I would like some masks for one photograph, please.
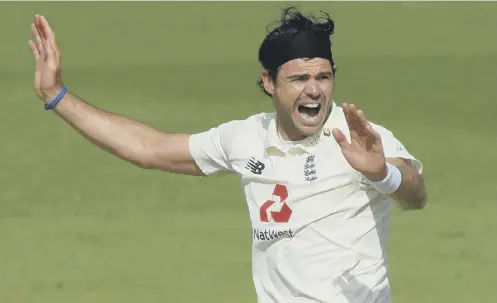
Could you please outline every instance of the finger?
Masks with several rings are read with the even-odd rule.
[[[28,43],[29,45],[31,50],[36,60],[38,60],[40,57],[39,51],[37,47],[36,43],[31,40],[30,39]]]
[[[346,119],[351,129],[359,130],[363,127],[361,122],[357,115],[358,110],[354,104],[350,104],[349,106],[348,104],[348,112],[346,116]]]
[[[34,86],[37,92],[38,92],[40,86],[41,76],[42,65],[44,64],[40,57],[40,53],[37,44],[33,41],[31,40],[28,42],[31,50],[35,58],[36,62],[36,67],[34,75]]]
[[[55,40],[51,40],[50,43],[53,50],[54,50],[56,62],[58,67],[60,64],[60,52],[57,44]]]
[[[369,134],[369,135],[374,136],[375,140],[381,140],[381,138],[378,132],[375,131],[373,127],[369,124],[368,125],[366,128],[366,129]]]
[[[350,113],[349,105],[346,103],[342,103],[342,108],[345,115],[348,115],[349,111]]]
[[[357,130],[360,130],[361,135],[365,135],[369,132],[368,130],[368,126],[370,126],[369,121],[367,119],[362,110],[359,110],[354,104],[351,109],[351,114],[353,122]],[[369,127],[371,129],[373,128]]]
[[[358,118],[356,116],[357,114],[357,109],[355,105],[353,104],[348,104],[347,107],[347,116],[349,116],[349,118],[354,120]]]
[[[58,62],[55,51],[52,45],[51,41],[46,40],[46,66],[50,69],[54,71],[56,71],[58,68]]]
[[[46,39],[47,39],[47,45],[50,47],[51,55],[53,51],[54,60],[55,58],[57,65],[60,57],[60,53],[56,42],[56,37],[55,33],[44,16],[41,16],[40,19],[41,24],[43,27]]]
[[[35,25],[40,34],[42,38],[46,38],[44,36],[43,28],[43,25],[41,23],[41,15],[36,14],[34,19],[35,21]]]
[[[366,117],[362,110],[357,110],[355,113],[355,115],[360,122],[363,126],[365,129],[368,125],[369,127],[369,122]]]
[[[346,119],[349,123],[351,122],[350,119],[352,118],[351,113],[351,108],[352,110],[351,104],[343,103],[342,106],[343,111]]]
[[[335,127],[332,131],[332,133],[336,141],[342,149],[345,148],[349,147],[349,143],[348,143],[346,138],[342,131],[336,128]]]
[[[356,115],[360,122],[362,126],[362,127],[368,134],[373,136],[377,139],[381,138],[379,136],[379,135],[373,128],[365,115],[362,110],[357,110]]]
[[[48,22],[44,16],[40,16],[40,22],[41,26],[43,29],[43,33],[45,36],[47,40],[55,40],[55,34]]]
[[[36,42],[36,47],[37,47],[40,58],[45,59],[45,49],[43,45],[42,39],[40,35],[40,31],[39,30],[35,22],[35,24],[32,24],[31,29],[32,29],[32,33]]]
[[[40,33],[37,27],[33,22],[31,25],[31,29],[34,41],[37,43],[37,47],[39,52],[41,51],[42,45]]]
[[[44,32],[44,28],[42,26],[41,29],[39,27],[38,32],[39,33],[38,37],[40,37],[40,43],[42,51],[43,52],[45,57],[48,57],[49,55],[49,43]]]
[[[355,113],[357,110],[356,106],[353,104],[348,104],[348,113],[351,114],[355,114]]]
[[[41,40],[41,45],[46,55],[48,48],[48,43],[47,25],[43,22],[44,18],[43,16],[39,15],[35,15],[35,23],[38,34]]]

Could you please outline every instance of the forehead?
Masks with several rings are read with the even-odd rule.
[[[280,68],[280,72],[284,74],[303,72],[315,73],[324,72],[331,72],[332,68],[331,69],[331,64],[329,60],[320,58],[304,59],[294,59],[283,64]]]

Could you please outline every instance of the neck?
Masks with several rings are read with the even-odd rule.
[[[285,127],[284,123],[279,119],[277,117],[277,130],[281,138],[282,139],[286,141],[299,141],[303,140],[307,137],[306,136],[299,133],[298,130],[293,127]]]

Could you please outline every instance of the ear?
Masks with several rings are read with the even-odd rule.
[[[266,91],[268,93],[272,95],[274,94],[275,89],[275,85],[274,80],[270,77],[269,72],[268,70],[264,70],[261,74],[261,76],[263,83],[264,88]]]

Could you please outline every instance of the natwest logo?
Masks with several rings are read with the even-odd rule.
[[[291,208],[287,205],[286,200],[288,197],[288,192],[286,186],[277,184],[273,192],[273,200],[268,200],[261,206],[260,211],[260,220],[263,222],[269,222],[272,220],[279,223],[287,223],[291,216],[292,212]]]

